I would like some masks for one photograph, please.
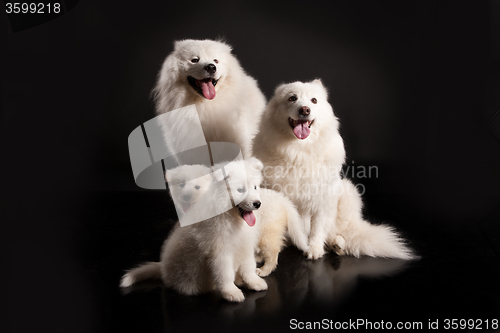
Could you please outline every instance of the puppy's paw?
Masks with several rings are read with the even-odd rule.
[[[235,286],[233,286],[233,287],[222,290],[221,295],[222,293],[222,297],[228,301],[233,302],[240,302],[244,301],[245,297],[243,293],[240,289]]]
[[[250,280],[247,284],[248,288],[252,290],[259,291],[267,290],[268,288],[267,284],[265,280],[257,276],[256,276]]]
[[[256,271],[257,275],[261,277],[265,277],[269,275],[273,270],[271,267],[267,266],[267,268],[265,265],[260,268],[257,268]]]
[[[346,254],[345,249],[346,245],[346,241],[345,240],[342,236],[338,235],[335,238],[335,242],[332,247],[333,247],[334,252],[338,255],[341,256]]]
[[[323,244],[311,244],[307,252],[306,253],[307,257],[311,260],[315,260],[321,258],[325,253]]]

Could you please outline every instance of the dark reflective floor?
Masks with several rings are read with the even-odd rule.
[[[96,331],[148,332],[197,330],[210,331],[284,331],[290,328],[290,320],[347,322],[362,319],[373,322],[419,322],[427,330],[430,321],[439,320],[440,331],[444,330],[445,319],[483,319],[482,327],[485,332],[485,320],[500,319],[500,259],[495,249],[500,215],[498,210],[485,220],[476,223],[456,225],[426,221],[405,212],[405,198],[387,195],[366,196],[368,215],[378,222],[389,221],[408,238],[421,259],[409,262],[391,259],[339,257],[331,253],[316,261],[309,261],[294,247],[287,248],[280,254],[278,269],[266,279],[270,288],[262,293],[245,290],[246,300],[240,304],[228,303],[215,294],[196,296],[182,296],[154,281],[146,282],[125,290],[120,290],[118,283],[123,271],[143,261],[158,260],[160,247],[173,224],[172,208],[163,192],[108,192],[93,196],[92,202],[94,215],[89,216],[89,240],[86,244],[86,279],[91,287],[92,302],[95,309]]]

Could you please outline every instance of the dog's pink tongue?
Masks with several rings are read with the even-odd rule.
[[[307,138],[308,137],[310,133],[310,129],[306,121],[303,122],[299,122],[293,129],[293,131],[295,135],[297,138],[302,140]]]
[[[201,81],[200,84],[204,97],[210,100],[214,99],[216,95],[215,88],[211,80],[206,80],[208,81]]]
[[[181,205],[184,212],[187,212],[191,206],[191,203],[186,203],[182,202]]]
[[[247,224],[251,227],[255,225],[256,221],[256,218],[253,212],[251,211],[245,211],[243,215],[243,218]]]

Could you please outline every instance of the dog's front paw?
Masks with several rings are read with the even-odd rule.
[[[311,244],[306,254],[308,258],[308,259],[315,260],[321,258],[325,253],[323,244]]]
[[[256,271],[257,275],[261,277],[265,277],[269,275],[273,270],[274,269],[269,266],[267,266],[265,265],[260,268],[257,268]]]
[[[248,288],[252,290],[259,291],[267,290],[268,288],[267,284],[265,280],[257,276],[254,277],[256,278],[252,278],[247,284]]]
[[[243,293],[240,289],[235,286],[233,286],[233,287],[222,290],[221,295],[222,293],[222,297],[228,301],[233,302],[240,302],[244,301],[245,297]]]

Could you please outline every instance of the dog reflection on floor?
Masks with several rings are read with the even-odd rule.
[[[287,248],[280,254],[286,258],[272,276],[265,277],[269,290],[259,292],[247,291],[245,302],[234,304],[225,302],[215,293],[196,296],[185,296],[163,286],[162,281],[144,281],[128,288],[123,292],[149,291],[156,288],[161,287],[163,315],[166,327],[174,329],[194,329],[214,325],[218,327],[232,328],[263,316],[271,317],[275,314],[294,313],[302,304],[333,307],[340,305],[355,291],[359,278],[379,278],[391,276],[401,272],[409,266],[409,262],[404,260],[366,257],[356,258],[336,255],[331,253],[316,261],[307,260],[296,248]],[[191,318],[204,318],[195,321]]]
[[[291,308],[297,308],[306,300],[310,303],[321,305],[322,304],[334,305],[340,303],[350,295],[355,289],[357,284],[358,278],[377,278],[393,275],[404,270],[408,263],[407,261],[400,259],[387,259],[368,257],[355,258],[353,257],[340,257],[332,254],[328,254],[316,261],[303,260],[296,264],[294,278],[288,279],[278,279],[284,282],[279,288],[284,294],[287,306]]]

